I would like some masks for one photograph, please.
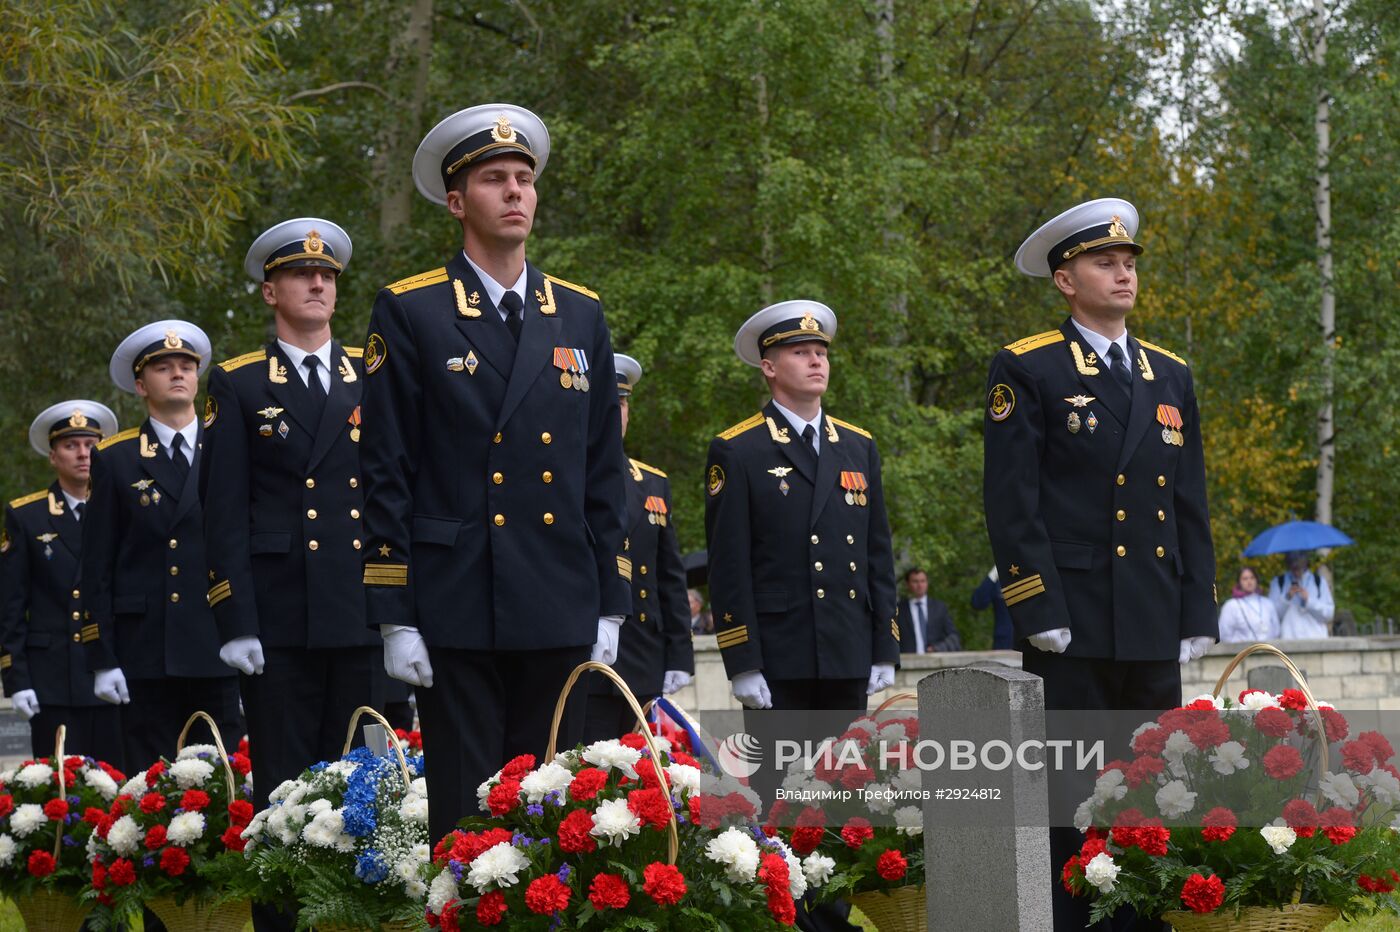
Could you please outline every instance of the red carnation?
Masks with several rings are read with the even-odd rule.
[[[525,905],[534,913],[548,915],[567,908],[571,893],[570,888],[563,884],[555,874],[547,874],[533,880],[525,891]]]
[[[1358,740],[1364,742],[1370,747],[1377,762],[1383,765],[1395,752],[1389,741],[1380,732],[1374,731],[1360,733]]]
[[[1285,822],[1300,837],[1309,838],[1314,835],[1321,822],[1321,817],[1318,811],[1311,802],[1301,799],[1295,799],[1286,804],[1282,810],[1282,816]]]
[[[1333,845],[1341,845],[1350,841],[1357,833],[1357,829],[1354,825],[1352,814],[1347,810],[1340,807],[1332,807],[1321,814],[1320,821],[1323,833]]]
[[[806,856],[818,847],[825,833],[825,817],[822,810],[807,806],[798,817],[791,839],[791,847],[799,856]]]
[[[640,789],[629,792],[627,796],[627,806],[639,819],[644,826],[650,826],[658,831],[663,830],[668,826],[672,810],[668,797],[659,789]]]
[[[852,849],[858,849],[867,841],[873,838],[873,830],[869,821],[860,817],[852,817],[841,830],[840,834],[846,845]]]
[[[1345,718],[1335,710],[1330,708],[1320,708],[1320,714],[1323,725],[1323,730],[1329,743],[1335,743],[1343,740],[1349,735],[1349,726]],[[1316,723],[1313,716],[1309,713],[1305,713],[1298,718],[1297,731],[1300,736],[1316,735]]]
[[[907,870],[907,861],[901,852],[894,850],[887,850],[878,857],[876,865],[877,871],[882,878],[888,881],[896,881],[905,877]]]
[[[511,841],[513,836],[510,830],[495,828],[480,833],[455,831],[447,836],[439,843],[435,858],[439,863],[443,863],[448,857],[461,863],[469,863],[483,852],[499,843]]]
[[[1368,774],[1377,766],[1373,750],[1369,744],[1360,740],[1345,742],[1340,748],[1344,766],[1348,769],[1361,774]]]
[[[443,930],[449,930],[455,932],[461,928],[459,916],[462,904],[459,900],[453,899],[444,904],[439,920],[439,927]]]
[[[489,892],[483,895],[478,902],[476,910],[477,922],[484,926],[492,926],[500,924],[507,910],[507,906],[504,893],[498,890]],[[445,906],[444,915],[448,912]]]
[[[167,839],[167,829],[165,825],[161,824],[156,824],[147,831],[144,842],[146,848],[153,851],[158,849],[166,843]]]
[[[126,812],[130,807],[133,802],[133,798],[127,794],[119,794],[113,801],[109,811],[111,816],[118,817]]]
[[[756,817],[757,811],[753,803],[741,793],[736,791],[726,794],[721,800],[725,815],[737,816],[746,821]]]
[[[491,815],[499,817],[511,812],[519,806],[520,783],[515,780],[505,780],[490,789],[487,802]]]
[[[92,887],[99,891],[105,889],[107,877],[107,868],[99,857],[92,862],[91,883]]]
[[[1224,885],[1218,876],[1213,875],[1207,878],[1196,872],[1188,878],[1182,888],[1181,899],[1188,908],[1197,913],[1203,914],[1212,912],[1220,906],[1224,898]]]
[[[787,889],[790,881],[789,867],[784,857],[775,853],[766,853],[761,856],[760,866],[757,872],[758,879],[766,884],[770,889],[776,887]]]
[[[179,807],[187,811],[201,811],[209,805],[211,800],[208,794],[198,789],[190,789],[185,791],[181,798]]]
[[[586,801],[594,799],[606,784],[607,780],[607,774],[598,768],[587,767],[578,771],[571,782],[568,791],[570,797],[577,801]]]
[[[1079,855],[1071,855],[1062,867],[1061,876],[1061,883],[1063,888],[1072,895],[1078,895],[1076,888],[1077,883],[1082,873]]]
[[[8,794],[0,795],[0,818],[4,818],[12,813],[15,807],[12,795]]]
[[[1096,855],[1107,852],[1107,845],[1104,838],[1094,836],[1086,838],[1081,848],[1078,858],[1079,863],[1082,867],[1086,867]]]
[[[1305,695],[1299,690],[1295,688],[1284,689],[1279,698],[1279,703],[1283,708],[1291,710],[1302,710],[1307,708],[1308,703]]]
[[[139,807],[142,813],[153,814],[164,809],[166,805],[166,799],[160,792],[149,792],[142,796]]]
[[[27,868],[30,875],[39,878],[47,876],[56,870],[56,862],[54,856],[47,850],[36,850],[31,852],[28,859]]]
[[[634,768],[637,772],[641,785],[646,788],[661,788],[665,776],[658,778],[654,765],[649,757],[644,757],[635,764]],[[669,781],[666,786],[669,793]]]
[[[161,774],[165,773],[166,767],[163,761],[158,761],[149,767],[146,772],[145,782],[148,787],[153,787],[157,781]]]
[[[1194,723],[1187,728],[1187,733],[1193,744],[1200,750],[1208,750],[1231,739],[1231,734],[1228,725],[1217,715],[1212,715]]]
[[[696,759],[686,752],[678,750],[673,750],[668,754],[672,763],[682,764],[700,769],[700,765]]]
[[[98,761],[96,766],[115,781],[119,786],[126,782],[126,777],[123,772],[117,769],[106,762]]]
[[[1152,819],[1138,830],[1137,844],[1140,849],[1150,856],[1161,857],[1167,855],[1170,836],[1170,831],[1163,826],[1160,819]]]
[[[1138,755],[1160,755],[1163,749],[1169,734],[1166,730],[1160,727],[1154,727],[1140,734],[1133,741],[1132,748]]]
[[[82,821],[94,827],[98,826],[107,815],[105,811],[96,807],[89,806],[85,808]]]
[[[1303,760],[1297,749],[1289,745],[1278,745],[1264,754],[1262,760],[1265,771],[1272,778],[1278,780],[1287,780],[1298,774],[1303,766]]]
[[[633,731],[623,735],[618,739],[623,746],[646,753],[646,743],[645,738],[639,733]]]
[[[685,879],[681,871],[672,865],[654,862],[646,866],[643,875],[644,880],[643,889],[658,905],[668,906],[677,904],[687,891]]]
[[[47,802],[43,807],[43,811],[50,821],[61,821],[68,815],[69,809],[67,801],[62,798],[57,798]]]
[[[232,825],[221,835],[221,840],[227,849],[238,852],[243,852],[248,842],[241,835],[243,828],[237,825]]]
[[[1125,781],[1130,788],[1135,789],[1145,781],[1151,780],[1163,772],[1165,765],[1164,761],[1161,757],[1151,756],[1144,756],[1136,759],[1125,771]]]
[[[249,824],[254,814],[254,809],[251,803],[245,800],[235,800],[228,805],[228,810],[232,824],[236,826],[245,826]]]
[[[591,853],[598,847],[595,840],[589,833],[594,824],[592,816],[588,811],[580,809],[572,811],[561,823],[558,830],[559,845],[561,850],[567,853]]]
[[[162,851],[159,864],[162,871],[171,877],[180,876],[190,864],[190,858],[183,848],[172,846]]]
[[[534,755],[526,754],[514,757],[502,768],[501,777],[502,782],[513,780],[518,781],[535,767],[536,759]]]
[[[626,907],[630,901],[630,891],[626,881],[621,875],[601,873],[595,876],[590,884],[588,899],[595,909],[601,911],[605,909],[620,909]]]
[[[1380,877],[1371,877],[1365,874],[1360,874],[1357,879],[1357,883],[1360,888],[1368,892],[1375,893],[1391,893],[1395,888],[1395,884],[1388,881],[1384,878]]]
[[[796,913],[794,901],[788,889],[770,886],[767,891],[767,903],[770,914],[780,924],[790,926],[794,925]]]
[[[128,886],[136,881],[136,873],[134,865],[130,860],[123,858],[118,858],[110,866],[108,872],[108,879],[114,886]]]
[[[1202,830],[1203,838],[1209,842],[1222,842],[1228,840],[1234,833],[1238,823],[1236,817],[1232,811],[1225,807],[1215,807],[1204,815],[1202,821]]]
[[[251,771],[252,767],[250,758],[246,754],[235,752],[229,759],[230,766],[238,776],[247,776]]]
[[[1293,728],[1293,719],[1289,714],[1281,709],[1273,708],[1259,710],[1255,715],[1253,720],[1254,728],[1263,734],[1276,738],[1281,738],[1287,735]]]

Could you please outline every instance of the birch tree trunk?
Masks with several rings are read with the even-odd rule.
[[[1316,521],[1331,525],[1335,471],[1334,372],[1336,337],[1334,274],[1332,246],[1330,180],[1330,95],[1326,78],[1327,31],[1325,0],[1312,0],[1314,27],[1312,58],[1317,77],[1315,121],[1315,194],[1317,259],[1320,283],[1320,320],[1323,343],[1321,388],[1322,398],[1317,424]]]
[[[395,231],[409,222],[414,188],[412,180],[411,159],[421,134],[420,118],[426,97],[432,51],[433,0],[412,0],[405,27],[394,43],[394,53],[388,63],[390,85],[395,89],[393,110],[375,158],[375,168],[381,191],[378,228],[381,241],[391,243]],[[412,73],[405,76],[398,72],[409,69]]]

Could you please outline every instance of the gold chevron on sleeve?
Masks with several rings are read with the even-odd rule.
[[[87,643],[99,640],[100,636],[97,624],[89,624],[83,626],[80,630],[80,639],[81,643]]]
[[[623,556],[616,557],[618,572],[621,577],[630,582],[633,574],[633,564],[630,558]]]
[[[208,603],[211,608],[223,601],[231,596],[231,584],[227,579],[210,588],[207,594],[207,599]]]
[[[1045,592],[1045,588],[1042,577],[1039,573],[1002,588],[1002,594],[1006,605],[1010,606]]]
[[[407,586],[408,566],[403,564],[366,563],[364,567],[363,583],[368,586]]]
[[[723,650],[749,642],[749,635],[746,625],[740,625],[721,632],[716,635],[717,645]]]

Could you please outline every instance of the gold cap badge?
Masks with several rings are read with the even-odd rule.
[[[501,114],[497,119],[491,131],[491,135],[493,140],[500,143],[514,142],[516,134],[514,129],[511,125],[507,115]]]
[[[179,349],[184,347],[181,339],[175,330],[171,329],[165,332],[164,347],[168,349]]]
[[[308,234],[303,243],[303,248],[307,253],[320,254],[323,252],[324,245],[318,230],[312,229]]]
[[[88,426],[88,420],[80,409],[75,409],[68,421],[70,427],[75,428],[83,428]]]
[[[1118,215],[1112,216],[1108,231],[1109,236],[1118,238],[1129,239],[1129,235],[1121,219]]]
[[[806,331],[816,331],[820,332],[821,328],[819,324],[811,313],[807,313],[801,320],[799,324],[800,329]]]

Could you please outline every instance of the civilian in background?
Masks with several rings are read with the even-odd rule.
[[[960,638],[946,606],[942,601],[928,597],[928,577],[923,569],[915,567],[906,572],[904,579],[908,596],[899,603],[898,617],[901,653],[924,653],[962,651]]]
[[[1280,620],[1273,603],[1259,592],[1258,574],[1254,567],[1245,566],[1240,569],[1232,596],[1222,607],[1219,621],[1221,642],[1253,642],[1277,639],[1280,635]]]
[[[997,569],[994,565],[972,594],[971,605],[974,611],[981,611],[991,606],[994,612],[994,623],[992,641],[992,650],[1014,650],[1014,638],[1012,620],[1001,591]]]
[[[688,592],[691,628],[693,634],[714,634],[713,620],[710,612],[705,610],[703,597],[697,589],[691,588]]]
[[[1271,583],[1269,597],[1280,620],[1281,637],[1287,639],[1328,638],[1335,609],[1333,598],[1326,580],[1316,570],[1310,570],[1308,554],[1304,551],[1293,551],[1286,555],[1287,571],[1274,578]]]

